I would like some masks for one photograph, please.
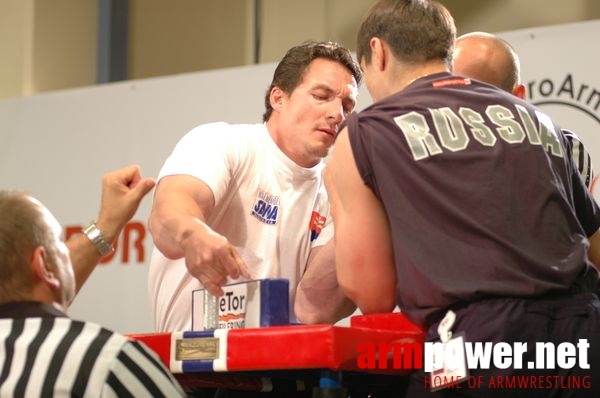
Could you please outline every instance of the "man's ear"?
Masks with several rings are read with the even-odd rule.
[[[371,57],[371,62],[374,67],[378,70],[384,70],[387,65],[388,60],[387,58],[388,56],[387,51],[389,50],[386,46],[385,42],[383,42],[380,38],[374,37],[370,39]]]
[[[53,289],[56,289],[60,287],[60,281],[57,277],[55,273],[56,271],[52,269],[50,262],[48,260],[48,254],[43,246],[39,246],[34,249],[31,258],[31,266],[35,277],[49,286]]]
[[[524,85],[522,84],[518,84],[513,87],[512,93],[519,98],[524,100],[525,98],[526,93],[526,89]]]
[[[271,89],[270,96],[270,103],[273,110],[278,110],[282,107],[285,96],[285,94],[282,89],[276,86]]]

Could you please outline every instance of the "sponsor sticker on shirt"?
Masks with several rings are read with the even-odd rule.
[[[251,211],[251,214],[265,224],[273,225],[277,224],[280,202],[280,196],[272,195],[262,190],[259,190],[255,203]]]
[[[454,78],[450,78],[439,80],[432,82],[432,87],[435,88],[442,88],[448,86],[469,85],[471,84],[471,80],[472,79],[468,78],[452,77]]]

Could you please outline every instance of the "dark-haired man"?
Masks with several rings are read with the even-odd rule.
[[[408,396],[459,396],[482,397],[506,396],[507,390],[495,388],[491,382],[525,376],[532,382],[562,379],[568,376],[587,383],[579,389],[560,390],[555,384],[546,388],[510,389],[510,397],[545,397],[550,394],[588,397],[600,390],[600,346],[594,343],[600,336],[600,302],[594,292],[599,275],[593,264],[600,260],[600,233],[596,232],[588,239],[575,214],[575,206],[587,209],[589,218],[600,226],[600,214],[566,150],[568,145],[558,126],[540,110],[503,90],[475,80],[450,74],[456,30],[452,16],[439,2],[426,0],[376,0],[358,30],[357,56],[374,103],[357,114],[350,115],[338,136],[325,175],[335,223],[335,253],[338,281],[343,291],[366,313],[388,312],[397,304],[408,318],[428,329],[427,340],[451,343],[456,350],[466,343],[506,343],[513,347],[528,347],[517,360],[504,367],[500,360],[491,364],[459,368],[459,374],[483,381],[478,389],[464,383],[436,393],[431,391],[433,374],[418,370],[412,373]],[[571,362],[567,368],[550,364],[529,368],[543,350],[535,348],[537,343],[582,345],[581,362]]]
[[[189,330],[192,326],[192,290],[205,288],[214,295],[223,295],[221,285],[240,276],[258,278],[284,278],[289,280],[292,318],[306,323],[333,322],[352,312],[354,307],[338,289],[335,273],[328,201],[322,181],[323,161],[333,144],[338,127],[354,108],[361,73],[349,50],[332,42],[307,42],[290,49],[279,63],[265,97],[266,110],[261,124],[241,124],[213,123],[196,127],[181,139],[161,170],[149,222],[155,246],[150,265],[149,288],[157,331]]]

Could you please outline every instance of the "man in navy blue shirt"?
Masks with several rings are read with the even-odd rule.
[[[519,359],[527,365],[536,359],[536,342],[590,344],[585,360],[567,369],[550,365],[535,369],[505,368],[480,366],[469,369],[470,376],[489,381],[499,377],[542,377],[549,381],[573,377],[590,382],[591,389],[600,389],[600,347],[594,344],[600,337],[600,302],[593,292],[599,276],[594,264],[600,264],[600,214],[571,159],[567,141],[558,125],[536,107],[494,86],[450,73],[456,32],[452,15],[436,1],[380,0],[371,7],[358,32],[357,54],[373,104],[357,114],[349,115],[338,135],[325,177],[334,220],[337,275],[342,289],[364,313],[390,312],[397,304],[408,318],[428,329],[428,341],[463,339],[469,343],[530,343]],[[506,390],[489,388],[471,389],[463,382],[461,389],[443,390],[439,396],[506,396]],[[430,396],[431,392],[425,381],[433,375],[420,369],[412,374],[408,397]],[[597,229],[589,238],[575,215],[576,206],[585,210]],[[510,389],[511,396],[547,396],[549,389]],[[590,389],[568,391],[575,396],[589,396]]]

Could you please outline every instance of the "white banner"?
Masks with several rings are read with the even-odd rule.
[[[264,97],[275,65],[263,65],[112,84],[43,94],[29,97],[0,100],[0,189],[17,189],[26,190],[41,200],[58,218],[67,233],[83,226],[97,217],[101,194],[101,177],[105,172],[133,163],[140,164],[143,176],[155,177],[163,163],[181,136],[198,124],[222,120],[233,122],[261,122],[264,109]],[[73,303],[69,314],[75,318],[93,321],[123,333],[150,332],[154,330],[147,290],[147,272],[152,244],[146,225],[152,199],[150,194],[143,202],[137,213],[120,238],[114,255],[96,269]]]
[[[591,188],[597,201],[600,199],[600,190],[596,183],[600,173],[600,75],[598,71],[600,64],[600,53],[594,50],[598,44],[596,41],[600,34],[600,20],[581,23],[530,29],[500,33],[499,35],[513,45],[520,58],[522,81],[527,87],[527,100],[539,107],[558,122],[562,128],[574,131],[579,137],[591,156],[595,177]]]

